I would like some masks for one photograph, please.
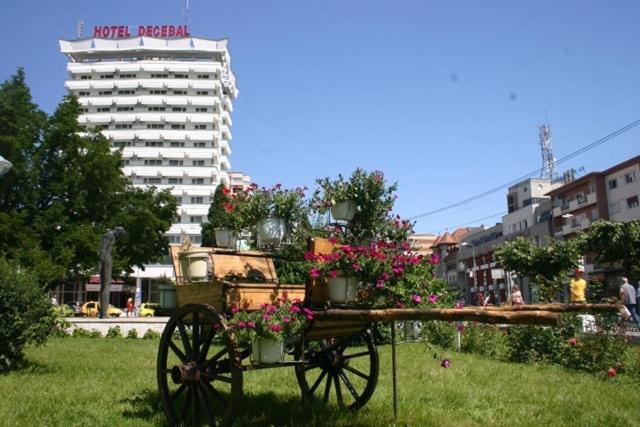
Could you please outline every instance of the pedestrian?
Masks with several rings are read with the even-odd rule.
[[[639,305],[640,299],[640,281],[638,281],[637,285],[636,304],[637,313],[639,317],[638,317],[640,320],[640,303]]]
[[[132,298],[128,298],[126,307],[127,311],[127,317],[133,317],[134,311],[134,305],[133,300]]]
[[[575,270],[574,278],[571,279],[570,284],[570,303],[586,303],[585,295],[585,291],[587,286],[587,282],[582,278],[584,271],[580,269]]]
[[[630,313],[631,317],[638,326],[640,323],[636,310],[636,291],[632,285],[628,281],[627,277],[621,277],[622,283],[620,290],[620,295],[623,303]]]
[[[511,292],[510,301],[512,305],[523,305],[524,303],[523,299],[522,294],[517,284],[514,284],[511,289]]]

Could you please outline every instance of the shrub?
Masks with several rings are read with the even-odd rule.
[[[461,341],[461,351],[469,353],[473,353],[498,358],[502,358],[506,351],[506,338],[503,332],[495,326],[475,323],[469,323],[462,334]]]
[[[510,327],[507,337],[507,358],[511,361],[525,363],[544,361],[549,362],[557,361],[563,350],[563,341],[560,332],[557,328],[543,327],[527,325],[518,325]]]
[[[423,333],[427,341],[431,344],[441,347],[445,349],[452,348],[453,346],[456,335],[456,330],[453,324],[449,322],[439,321],[429,321],[424,323],[423,329]]]
[[[5,371],[19,367],[24,360],[23,350],[26,344],[43,344],[54,328],[56,317],[49,299],[45,293],[38,285],[34,274],[0,258],[0,372]]]
[[[157,332],[151,329],[148,329],[145,333],[142,338],[145,339],[156,339],[160,338],[160,334]]]
[[[109,328],[106,335],[107,338],[121,338],[122,336],[122,332],[120,326],[116,325],[117,326],[111,327]]]
[[[73,331],[71,335],[73,336],[71,337],[86,338],[99,338],[102,336],[100,332],[99,331],[95,329],[87,330],[82,328],[76,327]]]
[[[138,337],[138,331],[134,328],[130,329],[129,330],[126,337],[128,339],[137,339]]]

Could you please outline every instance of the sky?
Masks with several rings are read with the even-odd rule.
[[[640,2],[594,0],[536,1],[488,0],[482,1],[372,0],[328,1],[272,0],[266,1],[236,0],[232,1],[190,0],[189,29],[194,37],[227,38],[240,94],[234,103],[231,169],[249,174],[254,182],[266,187],[281,182],[285,187],[314,186],[315,178],[349,175],[356,167],[383,171],[388,181],[399,183],[395,212],[407,219],[442,208],[504,184],[541,168],[542,160],[538,140],[538,126],[549,120],[555,157],[559,159],[640,118]],[[24,67],[34,101],[51,114],[65,94],[66,59],[59,51],[58,38],[74,39],[78,20],[85,21],[85,35],[90,35],[94,25],[156,25],[185,23],[185,0],[113,0],[101,2],[82,0],[5,0],[0,20],[3,35],[0,39],[0,80],[6,79],[20,66]],[[486,197],[416,221],[416,232],[439,233],[461,226],[494,225],[506,211],[506,189]],[[560,170],[584,168],[584,173],[603,169],[640,154],[640,126],[558,166]]]

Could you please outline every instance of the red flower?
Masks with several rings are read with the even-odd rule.
[[[318,268],[314,267],[310,269],[310,276],[313,278],[318,278],[320,275],[320,270]]]
[[[607,372],[608,377],[615,377],[617,374],[617,372],[615,368],[609,368]]]
[[[445,368],[449,368],[451,364],[451,363],[449,359],[443,359],[441,362],[441,367]]]
[[[229,194],[230,193],[230,189],[225,187],[222,191],[225,196]]]
[[[568,340],[568,344],[571,346],[576,346],[577,344],[577,339],[574,337],[573,337]]]
[[[223,205],[224,210],[228,213],[232,213],[234,210],[235,209],[233,204],[229,202],[224,202]]]
[[[336,270],[330,270],[328,273],[331,278],[336,278],[338,273],[337,272]]]

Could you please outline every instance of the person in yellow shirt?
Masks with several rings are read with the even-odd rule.
[[[587,282],[582,277],[584,272],[580,269],[576,269],[574,277],[570,280],[570,303],[586,303],[585,292],[587,286]]]

